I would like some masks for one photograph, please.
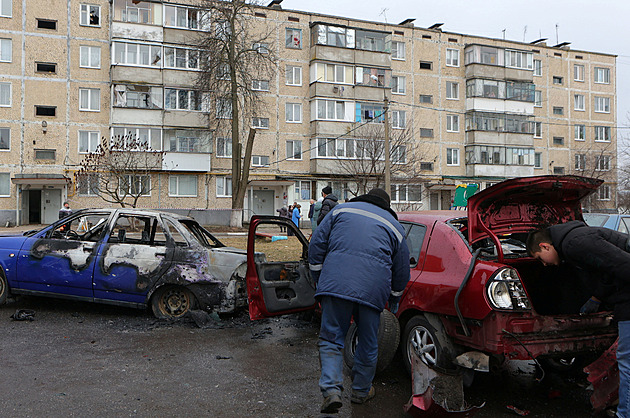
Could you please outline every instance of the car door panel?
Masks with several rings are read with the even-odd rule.
[[[307,260],[308,241],[300,231],[291,221],[286,218],[270,216],[254,216],[250,221],[250,228],[248,242],[248,255],[247,285],[251,319],[257,319],[312,309],[316,307],[315,295],[315,286],[311,278]],[[278,231],[280,226],[289,228],[294,232],[294,236],[281,235]],[[286,254],[281,251],[275,252],[282,247],[289,248],[290,254]],[[266,255],[255,254],[260,251]]]

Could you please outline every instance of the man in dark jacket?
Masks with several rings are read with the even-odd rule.
[[[571,221],[564,224],[555,225],[530,234],[527,241],[527,249],[530,255],[539,260],[545,265],[559,265],[563,262],[576,266],[587,273],[592,282],[589,283],[592,296],[582,307],[580,311],[583,314],[597,312],[602,301],[614,306],[614,314],[618,324],[619,337],[617,357],[620,374],[618,417],[630,417],[630,260],[630,253],[628,253],[628,235],[604,227],[590,227],[580,221]]]
[[[323,199],[321,208],[320,213],[317,219],[317,225],[319,225],[322,221],[326,215],[333,208],[338,204],[338,199],[332,192],[332,188],[329,186],[327,186],[322,189],[322,193]]]
[[[317,284],[316,297],[321,304],[322,312],[319,346],[321,369],[320,387],[324,400],[321,409],[321,413],[336,413],[342,405],[341,394],[343,387],[343,354],[344,340],[353,317],[357,326],[358,340],[352,372],[353,379],[351,399],[352,403],[363,403],[375,396],[372,382],[376,368],[378,349],[377,339],[381,313],[388,301],[390,309],[394,312],[410,277],[409,252],[405,238],[405,233],[390,205],[389,195],[383,189],[373,189],[368,194],[359,196],[346,203],[334,207],[318,226],[309,244],[309,263],[312,276]]]

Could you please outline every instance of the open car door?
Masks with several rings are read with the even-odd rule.
[[[308,240],[290,219],[276,216],[253,216],[250,221],[247,256],[247,288],[250,318],[254,320],[312,309],[316,308],[315,293],[315,285],[311,278],[307,257],[308,253]]]

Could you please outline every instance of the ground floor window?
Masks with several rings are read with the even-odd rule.
[[[169,178],[169,196],[178,197],[197,197],[197,176],[193,175],[170,175]]]
[[[232,181],[231,177],[222,176],[218,176],[216,182],[216,193],[217,197],[232,197]]]

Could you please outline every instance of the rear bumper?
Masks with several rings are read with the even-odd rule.
[[[491,354],[502,355],[509,359],[529,359],[541,356],[561,356],[574,355],[591,352],[602,352],[611,346],[617,337],[617,329],[611,314],[605,313],[594,314],[585,316],[573,315],[541,316],[529,313],[508,313],[494,312],[482,321],[472,321],[468,323],[471,333],[471,337],[465,337],[458,322],[451,320],[445,320],[447,331],[457,343]]]

